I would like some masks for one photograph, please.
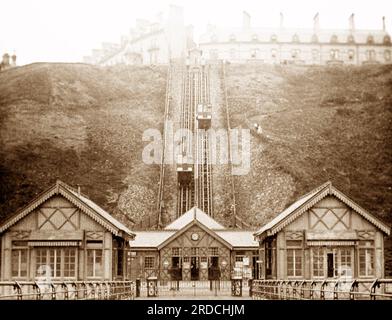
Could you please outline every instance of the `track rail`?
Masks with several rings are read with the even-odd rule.
[[[166,86],[165,109],[164,117],[163,136],[163,140],[161,160],[160,169],[160,177],[158,194],[157,209],[158,213],[157,222],[157,227],[159,228],[163,227],[162,218],[164,206],[163,199],[164,191],[165,169],[165,156],[167,140],[167,125],[169,118],[170,103],[171,99],[170,92],[171,92],[172,72],[172,67],[173,66],[169,65],[169,70],[168,70]]]

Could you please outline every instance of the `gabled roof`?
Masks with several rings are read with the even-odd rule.
[[[251,247],[258,248],[259,246],[258,241],[256,241],[253,235],[253,231],[233,230],[228,230],[220,230],[215,231],[216,234],[229,243],[234,247],[248,248]]]
[[[196,219],[193,219],[186,225],[180,229],[177,230],[170,236],[158,246],[158,250],[162,248],[179,236],[181,235],[194,225],[196,225],[207,233],[218,241],[220,242],[231,250],[233,247],[230,243],[223,238],[218,235],[215,231],[209,228],[204,224],[200,223],[200,221]]]
[[[54,195],[61,195],[77,207],[91,218],[116,236],[129,237],[133,238],[134,234],[129,229],[92,201],[86,197],[78,193],[74,188],[57,179],[56,183],[33,199],[30,203],[0,225],[0,234],[18,222]]]
[[[174,234],[177,231],[167,231],[163,230],[161,231],[136,231],[135,234],[135,239],[132,241],[130,243],[131,248],[156,248]]]
[[[133,248],[139,248],[160,249],[175,239],[193,226],[196,225],[220,242],[231,249],[236,248],[258,248],[258,242],[254,240],[253,231],[235,230],[227,229],[197,207],[194,207],[167,226],[164,230],[158,231],[147,231],[135,232],[136,236],[134,241],[130,242],[130,246]]]
[[[197,221],[209,229],[216,230],[223,230],[226,228],[220,224],[213,219],[197,207],[193,207],[177,219],[168,225],[163,229],[168,230],[178,230],[183,228],[195,219]]]
[[[284,210],[272,220],[257,231],[253,236],[270,236],[275,234],[292,222],[309,209],[328,195],[332,195],[336,197],[360,215],[388,235],[390,234],[390,227],[374,216],[369,213],[341,192],[334,187],[330,181],[316,188],[309,193],[303,196]]]

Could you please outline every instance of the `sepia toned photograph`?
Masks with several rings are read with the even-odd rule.
[[[266,300],[392,300],[392,280],[392,4],[389,0],[359,1],[299,1],[115,0],[17,0],[1,3],[0,38],[0,300],[143,300],[146,315],[186,316],[212,314],[228,317],[245,314],[245,299],[259,306]],[[182,307],[178,300],[227,300],[225,304],[195,305],[194,309]],[[158,300],[166,300],[164,308]]]

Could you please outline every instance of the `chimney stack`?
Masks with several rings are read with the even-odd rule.
[[[384,17],[383,15],[382,19],[382,23],[383,29],[381,30],[386,31],[386,30],[385,15]]]
[[[353,12],[349,18],[349,27],[350,31],[354,31],[355,29],[354,17],[354,13]]]
[[[284,20],[283,14],[284,13],[280,12],[280,28],[283,28],[283,24]]]
[[[245,11],[243,11],[243,29],[250,29],[250,24],[251,24],[250,20],[251,18],[249,13]]]
[[[313,19],[314,20],[313,23],[314,21],[313,26],[314,32],[316,33],[318,32],[320,28],[319,19],[319,13],[316,13],[316,14]]]

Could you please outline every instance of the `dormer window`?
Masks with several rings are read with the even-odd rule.
[[[330,43],[337,43],[338,42],[338,38],[337,35],[332,35],[330,41]]]
[[[312,43],[318,43],[318,36],[315,34],[313,34],[311,40]]]
[[[371,35],[370,34],[367,38],[367,44],[374,44],[374,37]]]
[[[270,41],[273,42],[277,42],[277,36],[278,35],[274,34],[272,35],[271,36]]]
[[[353,44],[354,42],[355,44],[355,40],[353,35],[349,35],[347,39],[347,43]]]
[[[229,38],[230,41],[232,42],[236,41],[236,38],[234,34],[231,34]]]
[[[387,45],[391,44],[391,37],[389,35],[385,35],[383,39],[383,43]]]
[[[299,42],[299,38],[297,34],[295,34],[294,36],[293,34],[292,41],[292,42],[297,43]]]

